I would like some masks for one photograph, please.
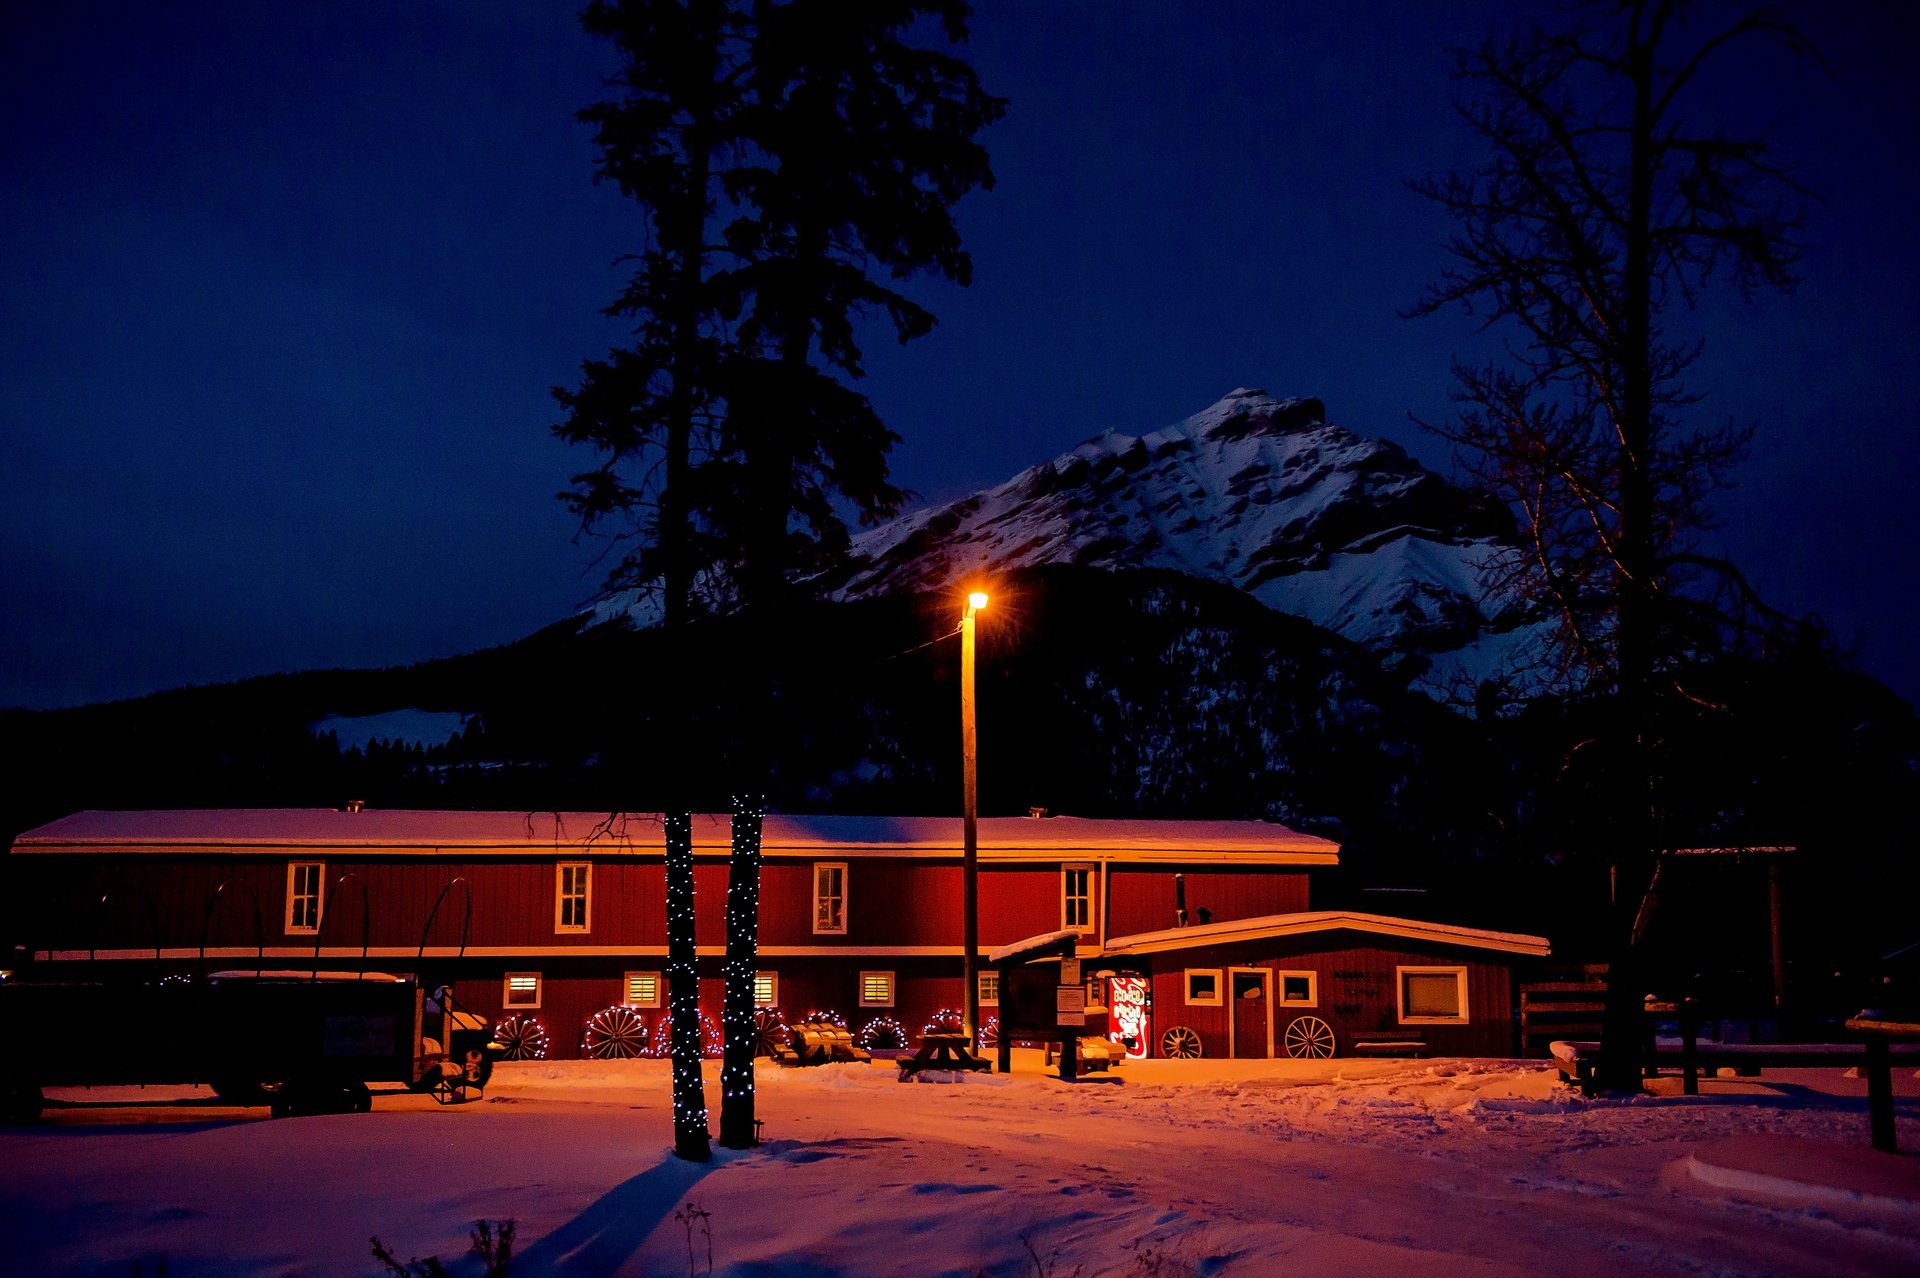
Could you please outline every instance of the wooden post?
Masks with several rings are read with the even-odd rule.
[[[1063,1036],[1061,1043],[1060,1078],[1065,1081],[1075,1081],[1077,1077],[1078,1034]]]
[[[1871,1141],[1873,1148],[1890,1154],[1897,1153],[1895,1126],[1895,1110],[1891,1074],[1890,1038],[1870,1034],[1865,1043]]]
[[[969,1043],[977,1043],[979,1026],[978,953],[977,784],[977,747],[975,717],[975,609],[970,601],[962,620],[961,691],[963,770],[963,1027]]]
[[[1683,1094],[1690,1096],[1697,1095],[1699,1069],[1697,1047],[1697,1036],[1699,1028],[1698,1005],[1692,996],[1682,996],[1678,1008],[1682,1038]]]
[[[1773,1003],[1776,1014],[1783,1008],[1786,980],[1782,908],[1782,868],[1780,858],[1770,858],[1768,865],[1771,959],[1773,983]]]

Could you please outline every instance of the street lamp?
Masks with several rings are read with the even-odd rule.
[[[978,954],[977,770],[977,748],[975,718],[975,615],[986,608],[989,596],[979,591],[969,593],[961,627],[961,703],[963,763],[963,959],[964,1011],[963,1026],[970,1048],[978,1044],[979,1024]]]

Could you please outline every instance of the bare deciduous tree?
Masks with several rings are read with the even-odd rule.
[[[1662,321],[1692,308],[1702,286],[1719,279],[1750,293],[1796,283],[1801,191],[1758,136],[1731,136],[1698,116],[1702,71],[1762,39],[1811,56],[1799,30],[1766,8],[1736,13],[1690,0],[1595,0],[1572,8],[1565,29],[1532,28],[1455,53],[1460,115],[1484,143],[1488,157],[1475,167],[1414,184],[1453,218],[1452,263],[1412,313],[1462,307],[1508,338],[1504,361],[1455,365],[1454,417],[1428,427],[1452,443],[1473,477],[1516,509],[1523,536],[1496,584],[1530,599],[1553,624],[1552,669],[1563,685],[1612,695],[1616,731],[1598,746],[1615,781],[1610,804],[1616,903],[1600,1077],[1609,1088],[1638,1089],[1634,924],[1661,845],[1657,726],[1663,702],[1688,699],[1687,664],[1741,623],[1729,600],[1758,607],[1742,576],[1698,542],[1713,520],[1709,501],[1746,448],[1747,431],[1702,422],[1685,374],[1701,349]]]

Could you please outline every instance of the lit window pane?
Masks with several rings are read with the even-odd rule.
[[[1405,990],[1404,1003],[1406,1016],[1439,1017],[1456,1017],[1460,1015],[1457,978],[1452,973],[1406,973],[1403,977]]]

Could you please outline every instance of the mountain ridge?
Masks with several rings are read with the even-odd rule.
[[[1429,685],[1463,675],[1474,680],[1519,663],[1522,649],[1538,637],[1519,602],[1484,586],[1490,564],[1516,545],[1511,516],[1496,501],[1455,486],[1395,445],[1328,421],[1323,401],[1242,387],[1179,422],[1138,435],[1112,429],[987,489],[907,514],[854,538],[847,565],[823,582],[833,597],[856,600],[894,592],[948,589],[1013,569],[1058,564],[1111,569],[1163,568],[1234,586],[1279,612],[1304,617],[1392,660],[1416,656],[1434,665]]]

